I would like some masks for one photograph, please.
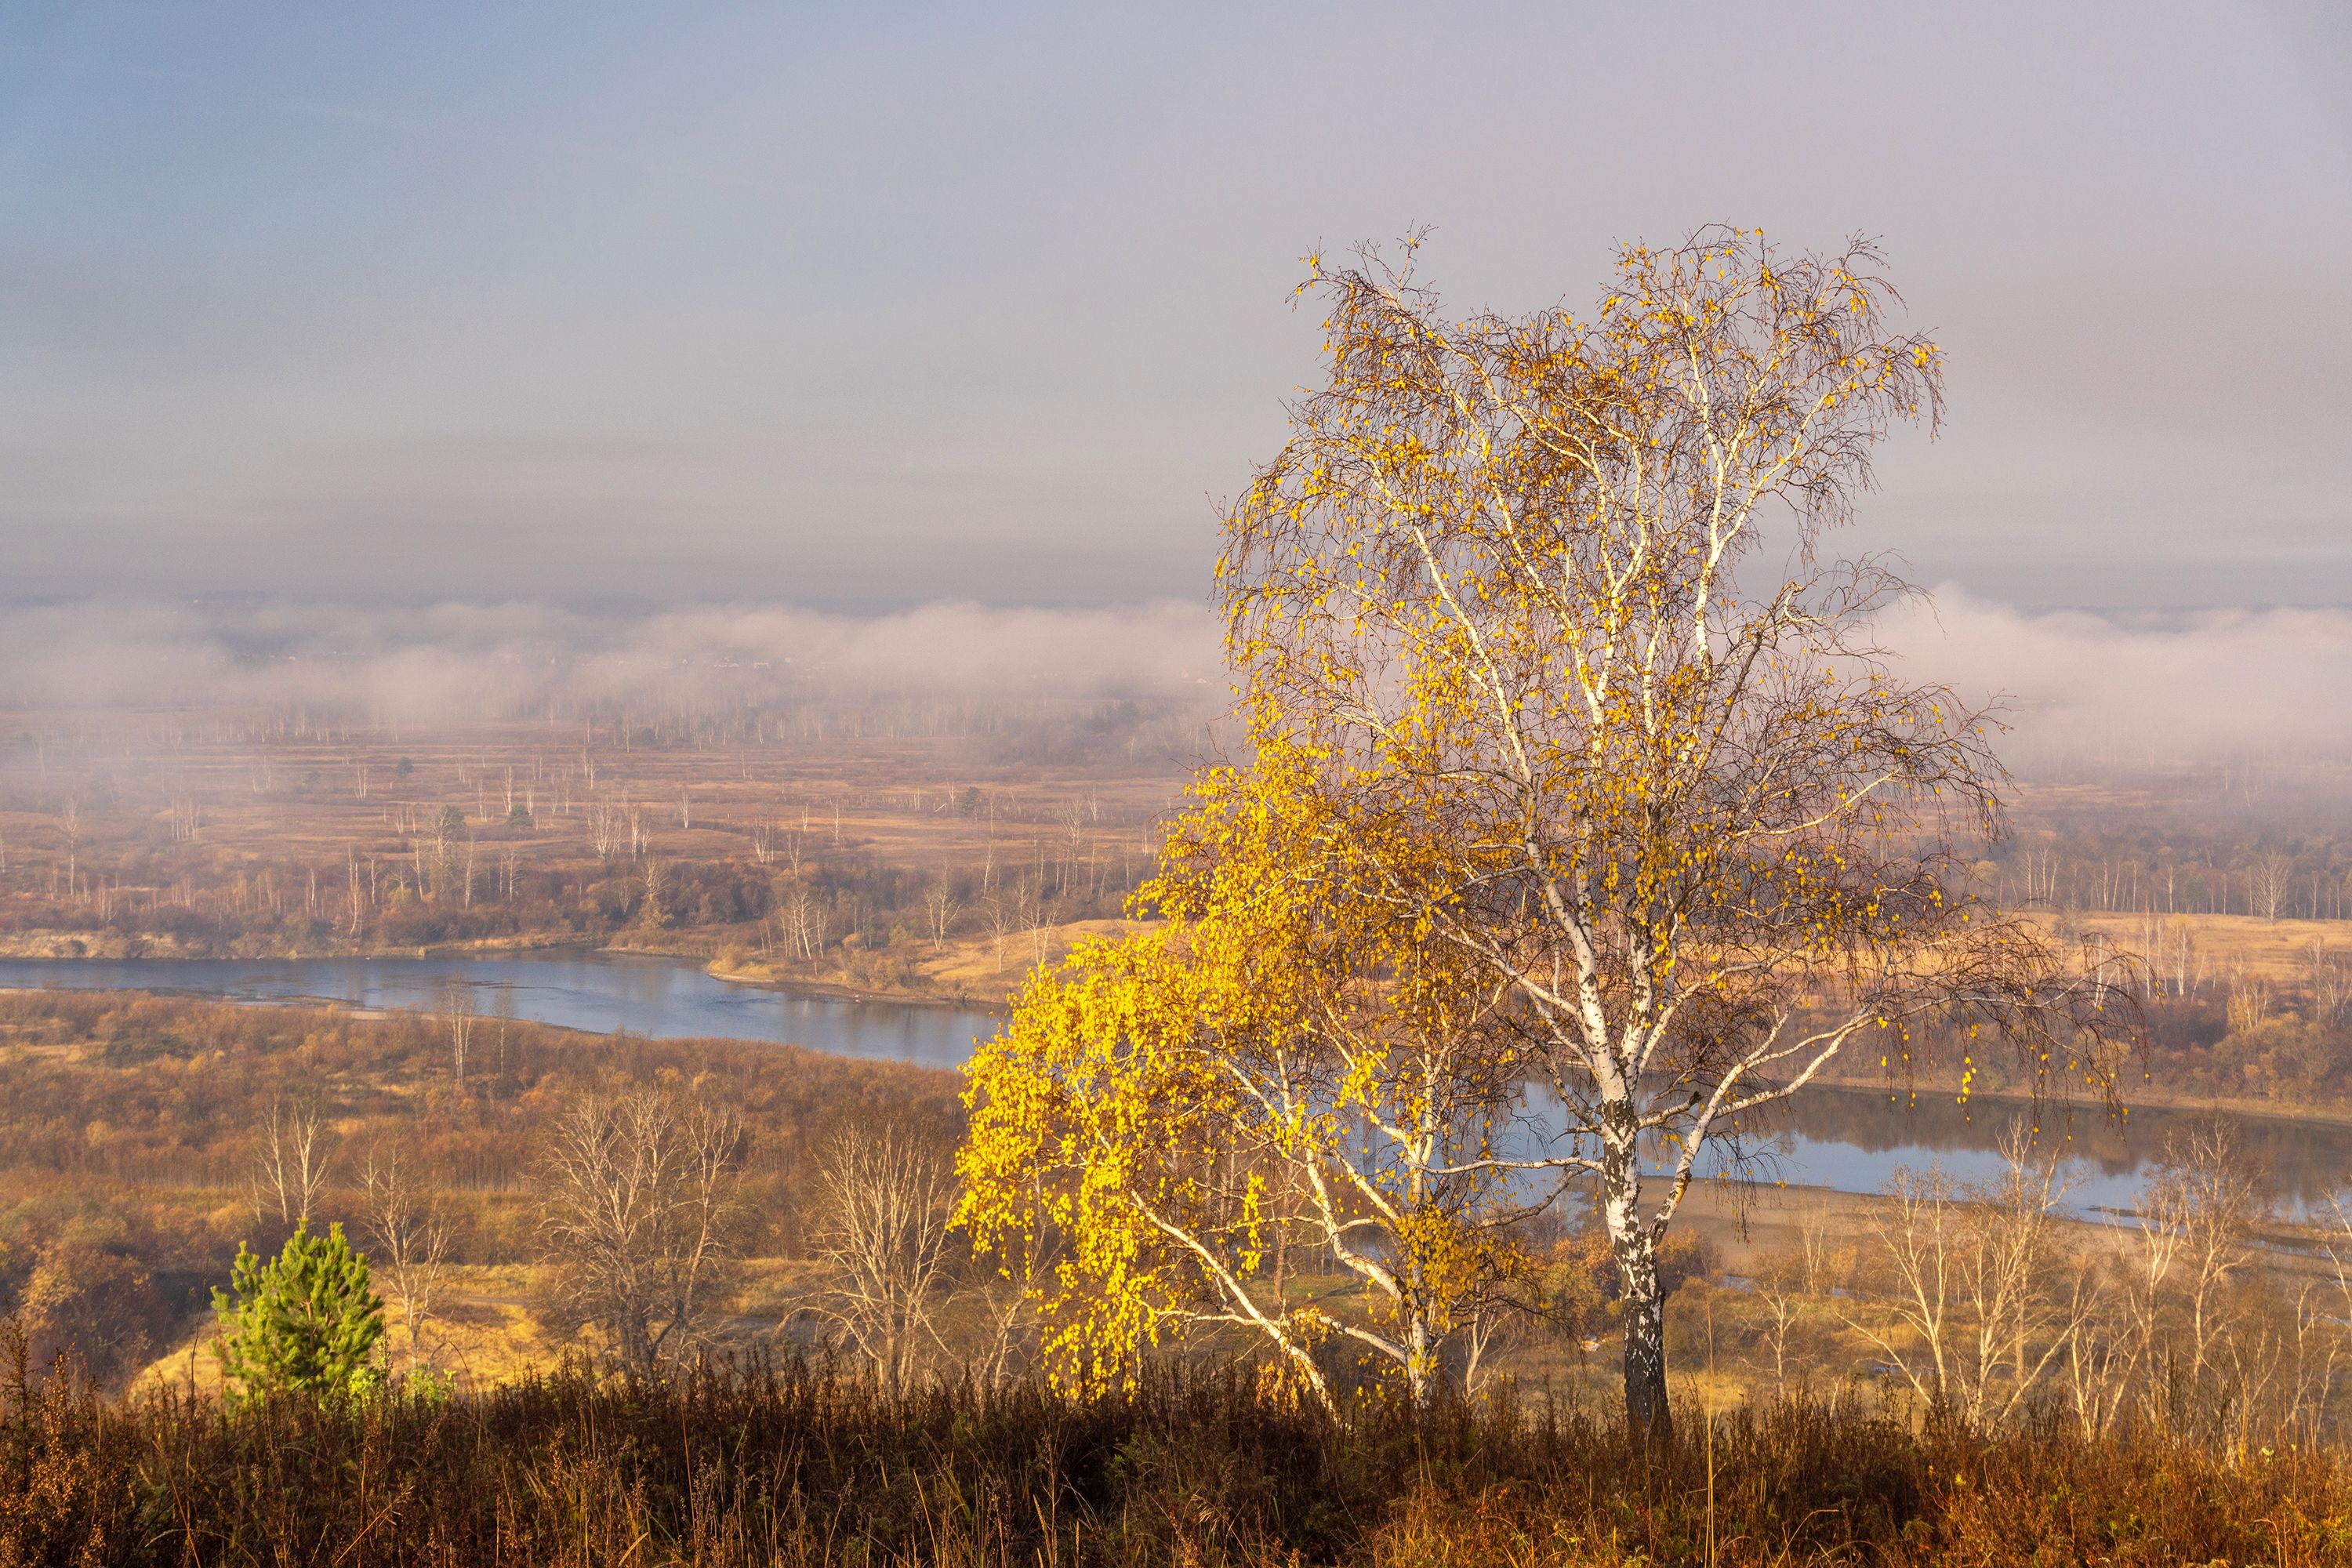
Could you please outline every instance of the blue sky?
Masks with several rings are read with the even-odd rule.
[[[1596,6],[304,6],[16,5],[0,14],[0,576],[10,596],[263,592],[323,599],[763,599],[871,609],[952,595],[1001,604],[1115,602],[1205,592],[1216,503],[1281,442],[1280,397],[1314,374],[1311,324],[1285,307],[1303,251],[1433,224],[1426,267],[1454,304],[1514,310],[1594,298],[1612,244],[1725,219],[1816,247],[1858,229],[1883,236],[1905,293],[1952,354],[1948,435],[1890,452],[1862,542],[1904,549],[1921,575],[2016,604],[2352,603],[2351,324],[2340,296],[2352,249],[2352,36],[2325,5]]]

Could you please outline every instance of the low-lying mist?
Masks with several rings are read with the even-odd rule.
[[[1912,674],[1948,682],[1966,698],[2000,695],[2011,730],[2000,749],[2021,774],[2092,767],[2161,767],[2253,758],[2307,763],[2339,758],[2352,749],[2352,613],[2341,608],[2258,608],[2179,612],[2029,612],[1948,589],[1885,617],[1883,636]]]
[[[1220,630],[1208,606],[1172,600],[1100,609],[1018,609],[946,602],[868,618],[752,605],[601,615],[530,602],[388,609],[258,601],[219,604],[78,602],[0,610],[0,705],[20,709],[299,708],[349,722],[457,723],[616,702],[713,705],[811,697],[838,703],[909,694],[992,701],[1153,698],[1221,706],[1226,689]],[[1950,682],[1968,699],[2003,697],[2011,729],[2002,751],[2021,772],[2090,766],[2163,766],[2248,755],[2321,760],[2352,744],[2352,611],[2290,608],[2132,615],[2026,611],[1948,590],[1888,615],[1881,631],[1910,675]]]
[[[703,705],[820,695],[832,701],[903,693],[979,699],[1167,697],[1223,692],[1221,636],[1201,607],[1165,601],[1118,608],[1029,610],[944,602],[875,617],[848,617],[775,605],[699,607],[633,615],[593,615],[529,602],[389,609],[270,603],[173,605],[82,601],[0,611],[0,705],[70,710],[297,706],[345,720],[419,725],[529,716],[549,708],[635,702]]]

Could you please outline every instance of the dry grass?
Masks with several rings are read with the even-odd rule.
[[[887,994],[995,1007],[1007,1006],[1035,964],[1058,960],[1081,940],[1146,930],[1150,922],[1101,919],[1048,924],[1007,935],[1001,943],[990,936],[957,936],[943,943],[926,942],[918,946],[910,981],[896,986],[829,985],[811,980],[807,966],[764,959],[738,948],[726,949],[705,967],[713,977],[742,984],[773,985],[803,992],[834,990],[860,994]]]
[[[2232,1461],[2191,1447],[2131,1438],[2089,1445],[2048,1429],[1986,1436],[1912,1422],[1867,1404],[1793,1401],[1704,1421],[1685,1404],[1677,1442],[1645,1447],[1584,1407],[1510,1398],[1421,1412],[1367,1403],[1339,1423],[1260,1400],[1241,1379],[1158,1373],[1134,1396],[1073,1405],[1034,1387],[936,1387],[901,1400],[797,1369],[708,1367],[662,1384],[606,1378],[576,1365],[475,1398],[325,1405],[282,1400],[230,1412],[173,1389],[106,1408],[64,1381],[0,1388],[0,1563],[698,1563],[1382,1564],[1630,1564],[2345,1563],[2352,1550],[2352,1477],[2336,1456],[2284,1451]]]
[[[2307,973],[2308,952],[2314,942],[2344,957],[2352,957],[2352,925],[2345,921],[2284,919],[2273,921],[2248,915],[2201,914],[2157,917],[2159,924],[2184,923],[2211,970],[2223,974],[2233,969],[2288,988],[2300,987]],[[2148,917],[2084,911],[2065,916],[2067,922],[2082,931],[2100,933],[2119,948],[2136,951],[2143,942]]]

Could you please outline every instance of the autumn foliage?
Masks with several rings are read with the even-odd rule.
[[[1083,1386],[1177,1321],[1250,1327],[1320,1394],[1315,1341],[1349,1339],[1391,1364],[1417,1396],[1475,1354],[1479,1305],[1517,1267],[1508,1226],[1574,1181],[1592,1184],[1623,1280],[1627,1413],[1653,1430],[1667,1420],[1659,1249],[1706,1146],[1741,1133],[1866,1040],[1899,1077],[1916,1038],[2001,1039],[2032,1077],[2107,1092],[2124,995],[1974,885],[1975,848],[2001,832],[2003,783],[1981,706],[1902,676],[1869,640],[1873,615],[1908,589],[1880,563],[1829,555],[1889,431],[1940,411],[1940,351],[1893,321],[1898,302],[1866,243],[1832,257],[1784,254],[1756,234],[1707,229],[1671,250],[1628,247],[1596,312],[1451,318],[1404,258],[1311,267],[1302,291],[1323,307],[1328,382],[1290,409],[1291,438],[1226,512],[1218,580],[1248,744],[1243,762],[1202,774],[1139,905],[1169,917],[1164,931],[1084,952],[1026,994],[1008,1039],[975,1062],[969,1218],[983,1238],[1055,1225],[1072,1239],[1053,1301]],[[1303,1232],[1365,1282],[1368,1311],[1292,1305],[1265,1278],[1269,1231]],[[1552,1107],[1505,1139],[1532,1084]]]

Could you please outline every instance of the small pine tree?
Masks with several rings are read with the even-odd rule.
[[[310,1236],[304,1221],[274,1260],[265,1261],[242,1243],[233,1267],[231,1292],[213,1291],[220,1331],[216,1348],[226,1380],[240,1385],[247,1398],[279,1392],[319,1394],[368,1391],[381,1377],[370,1358],[383,1331],[382,1300],[372,1291],[368,1260],[350,1247],[339,1224],[323,1238]]]

